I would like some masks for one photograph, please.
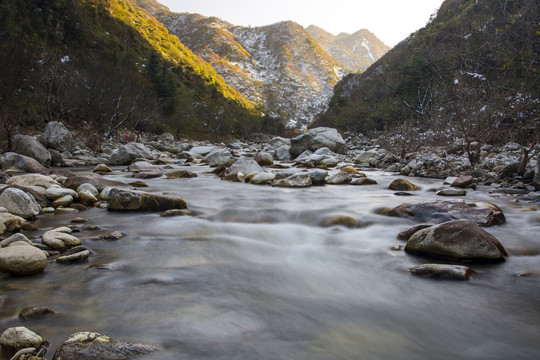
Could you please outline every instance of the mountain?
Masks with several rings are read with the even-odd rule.
[[[255,105],[226,83],[208,63],[193,53],[153,17],[130,0],[83,0],[77,1],[55,0],[3,0],[0,4],[0,74],[0,125],[3,129],[2,138],[8,140],[15,131],[24,132],[42,128],[43,124],[50,121],[62,121],[83,135],[82,140],[98,144],[106,136],[113,135],[118,129],[127,128],[143,131],[168,131],[178,135],[213,137],[237,136],[261,130],[262,119]]]
[[[360,72],[364,71],[372,64],[384,55],[390,49],[372,33],[365,29],[359,30],[353,34],[341,33],[336,36],[314,25],[310,25],[306,29],[311,35],[321,46],[329,54],[342,64],[348,69],[354,72]]]
[[[328,55],[303,27],[293,22],[287,21],[261,27],[247,27],[237,26],[216,18],[209,18],[197,14],[175,13],[169,11],[153,0],[138,0],[137,2],[161,22],[187,46],[198,55],[210,63],[226,82],[251,101],[263,104],[270,116],[291,127],[300,129],[307,126],[317,114],[325,109],[333,92],[333,88],[346,72],[341,64],[332,57]]]
[[[363,73],[346,76],[337,86],[328,110],[315,121],[313,126],[332,126],[346,131],[365,132],[376,131],[389,137],[388,145],[395,148],[398,144],[412,148],[429,143],[452,144],[457,140],[465,142],[473,163],[479,152],[470,151],[473,143],[495,143],[512,140],[522,145],[524,150],[531,151],[540,141],[539,111],[540,107],[540,26],[538,22],[539,6],[536,0],[507,1],[489,0],[446,0],[428,24],[395,47]]]

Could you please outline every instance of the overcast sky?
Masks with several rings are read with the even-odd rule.
[[[312,24],[318,26],[335,35],[341,32],[353,33],[364,28],[369,30],[389,46],[393,46],[427,23],[430,17],[440,6],[443,0],[266,0],[262,1],[250,0],[157,0],[175,12],[182,12],[197,13],[207,16],[215,16],[237,25],[262,26],[286,20],[292,20],[305,27]]]

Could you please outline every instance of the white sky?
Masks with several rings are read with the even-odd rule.
[[[389,46],[393,46],[427,23],[430,17],[442,4],[443,0],[267,0],[263,1],[249,0],[157,0],[175,12],[199,13],[205,16],[215,16],[236,25],[262,26],[286,20],[292,20],[305,27],[312,24],[318,26],[335,35],[341,32],[353,33],[361,29],[368,29]]]

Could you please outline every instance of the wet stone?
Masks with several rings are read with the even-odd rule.
[[[46,307],[27,307],[23,309],[22,309],[18,316],[19,320],[24,321],[40,319],[44,318],[53,314],[55,314],[55,311],[50,308]]]

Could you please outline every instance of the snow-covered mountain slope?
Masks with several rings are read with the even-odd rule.
[[[365,70],[372,64],[384,55],[390,48],[380,40],[372,33],[365,29],[359,30],[353,34],[343,33],[336,36],[331,34],[324,30],[314,25],[310,25],[306,30],[310,33],[313,38],[320,44],[323,49],[348,69],[354,72],[361,72]]]
[[[194,52],[209,62],[228,84],[238,90],[247,98],[264,106],[272,117],[279,117],[283,123],[293,128],[302,129],[311,123],[317,114],[325,110],[333,92],[333,88],[347,72],[342,65],[326,52],[321,47],[303,27],[293,22],[287,21],[261,27],[248,27],[236,26],[216,18],[209,18],[196,14],[170,12],[151,1],[142,0],[137,2],[143,6]]]

